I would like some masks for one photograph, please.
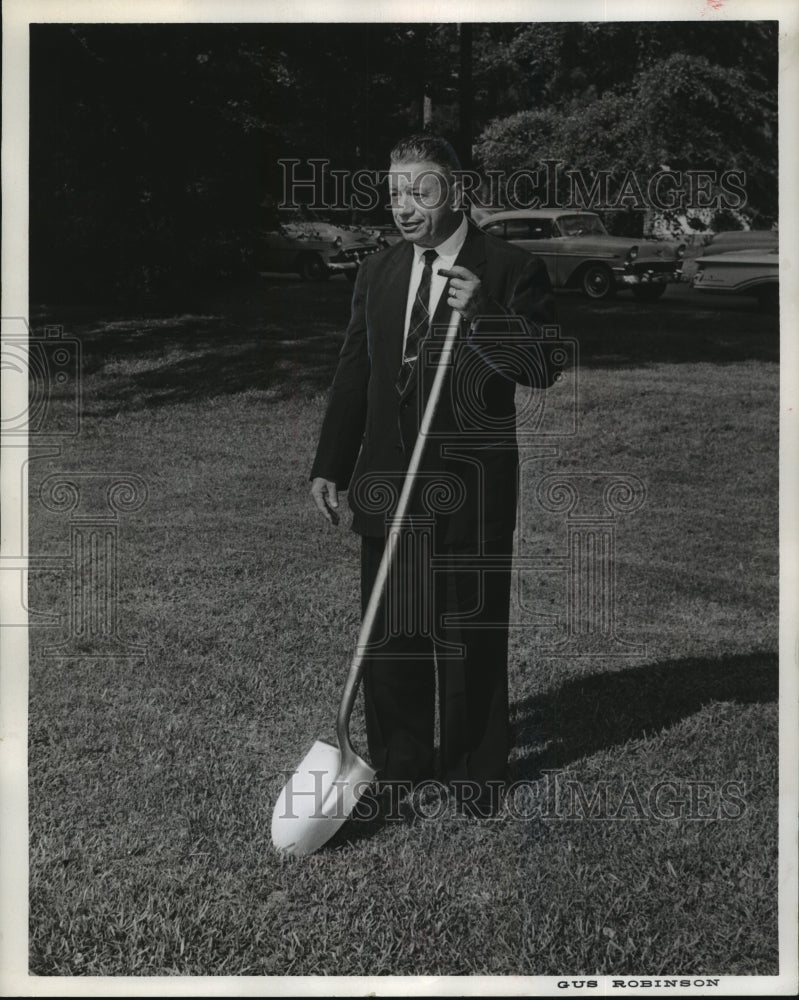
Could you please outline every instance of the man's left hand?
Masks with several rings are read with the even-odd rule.
[[[458,310],[467,322],[471,322],[475,317],[486,311],[487,300],[480,278],[464,267],[455,264],[451,269],[438,269],[437,273],[450,279],[447,288],[449,306]]]

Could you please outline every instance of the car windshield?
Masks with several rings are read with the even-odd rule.
[[[563,236],[602,235],[607,235],[606,229],[598,216],[591,214],[577,214],[566,216],[560,216],[556,222]]]

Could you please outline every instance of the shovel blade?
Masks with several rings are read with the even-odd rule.
[[[323,741],[316,741],[282,790],[273,811],[271,827],[272,843],[278,850],[298,856],[311,854],[327,842],[344,823],[361,797],[374,779],[376,772],[356,754],[343,772],[341,768],[341,754],[339,749]]]

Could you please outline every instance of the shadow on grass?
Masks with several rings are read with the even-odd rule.
[[[198,301],[182,312],[143,310],[140,315],[119,316],[105,311],[40,309],[33,316],[33,330],[39,334],[45,326],[63,325],[65,337],[78,339],[81,349],[81,370],[84,380],[92,379],[90,391],[85,393],[85,411],[95,416],[209,399],[254,390],[268,393],[271,399],[279,400],[326,391],[332,380],[347,324],[352,290],[348,282],[329,281],[323,289],[309,283],[285,281],[278,287],[267,284],[208,301]]]
[[[81,341],[83,375],[99,377],[87,397],[93,415],[208,399],[249,390],[264,391],[277,400],[324,392],[331,383],[349,317],[352,286],[338,278],[318,283],[276,278],[211,296],[198,294],[195,301],[170,309],[143,303],[141,313],[124,316],[114,310],[74,306],[63,309],[31,306],[33,328],[40,332],[45,325],[62,325],[66,335]],[[558,294],[557,312],[563,335],[578,341],[581,368],[621,368],[660,363],[733,363],[753,360],[775,362],[779,359],[779,323],[777,317],[765,314],[747,300],[709,302],[685,289],[669,290],[659,303],[638,303],[625,294],[608,302],[592,303],[573,293]]]
[[[778,697],[778,656],[770,652],[717,658],[697,658],[672,661],[575,678],[551,693],[524,699],[511,705],[516,744],[522,753],[510,766],[509,781],[535,781],[541,779],[545,771],[560,770],[576,760],[636,739],[650,737],[692,715],[711,702],[760,703],[775,702]],[[372,838],[390,821],[382,814],[368,820],[348,821],[326,844],[324,850],[340,850]],[[406,806],[402,821],[408,823],[411,815]],[[545,749],[536,752],[535,745],[545,745]]]
[[[621,368],[662,363],[676,364],[689,363],[728,364],[749,361],[779,362],[779,316],[763,311],[753,298],[704,295],[682,287],[677,289],[670,288],[660,301],[649,304],[636,302],[626,292],[609,301],[587,304],[578,293],[564,292],[557,297],[558,316],[565,336],[576,338],[579,344],[581,366],[587,368]]]
[[[776,701],[778,697],[778,659],[775,653],[753,653],[716,659],[700,658],[671,661],[576,678],[567,682],[555,691],[527,698],[514,704],[511,710],[515,728],[515,743],[523,751],[512,767],[512,779],[537,780],[545,770],[559,769],[576,760],[635,739],[648,737],[692,715],[711,702],[762,703]],[[544,749],[536,751],[535,745],[544,745]]]

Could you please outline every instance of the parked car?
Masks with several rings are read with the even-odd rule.
[[[367,234],[381,246],[389,246],[401,241],[403,239],[402,235],[393,223],[385,224],[370,224],[366,223],[361,226],[363,232]]]
[[[353,282],[358,268],[364,257],[381,249],[381,245],[358,228],[338,225],[296,213],[279,219],[263,230],[260,244],[260,270],[296,273],[305,280],[325,280],[333,274],[342,273]]]
[[[630,288],[637,300],[654,301],[662,295],[668,283],[680,280],[685,249],[684,244],[610,236],[599,216],[592,212],[560,209],[530,209],[497,212],[483,218],[479,224],[485,231],[516,243],[543,259],[554,288],[579,288],[588,297],[596,300],[610,298],[618,290]]]
[[[731,251],[697,259],[697,270],[691,286],[697,291],[749,296],[755,297],[762,308],[769,311],[777,311],[779,301],[779,253],[776,248],[771,250],[753,249]]]
[[[774,230],[743,230],[723,232],[713,235],[703,249],[702,256],[707,256],[741,250],[770,250],[779,248],[779,233]]]

